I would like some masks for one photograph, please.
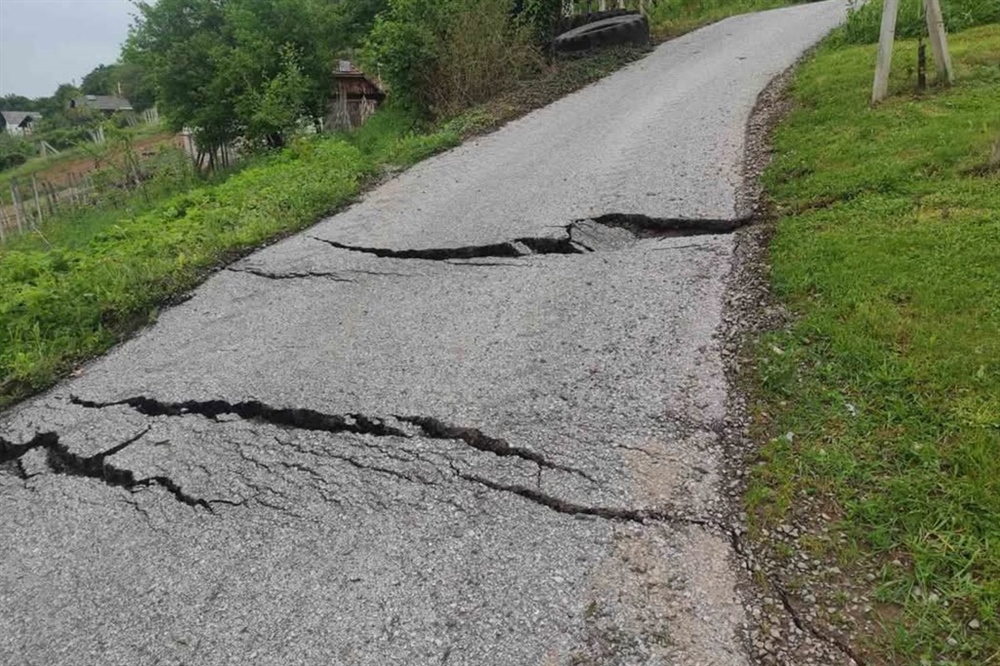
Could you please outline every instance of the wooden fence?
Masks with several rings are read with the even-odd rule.
[[[96,197],[94,184],[89,175],[77,176],[72,173],[66,173],[63,182],[39,180],[35,175],[24,182],[12,177],[8,187],[0,191],[0,243],[4,243],[11,235],[40,230],[44,221],[69,210],[94,205]]]

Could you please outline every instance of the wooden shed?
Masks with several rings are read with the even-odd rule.
[[[325,126],[327,130],[353,129],[359,127],[370,117],[385,98],[385,94],[377,83],[372,80],[348,61],[339,61],[337,70],[333,74],[333,86]]]

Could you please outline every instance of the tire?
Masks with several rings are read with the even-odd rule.
[[[585,50],[614,45],[631,44],[643,46],[648,45],[650,39],[649,26],[646,17],[638,14],[630,14],[607,18],[580,26],[559,35],[553,41],[553,48],[559,52],[568,52]]]
[[[640,12],[634,10],[618,9],[599,11],[573,15],[573,16],[563,18],[557,23],[555,33],[559,34],[570,31],[587,24],[597,22],[605,19],[628,15],[639,16]]]

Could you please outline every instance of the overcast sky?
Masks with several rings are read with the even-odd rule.
[[[60,83],[79,83],[83,77],[99,64],[109,64],[116,61],[135,10],[129,0],[0,0],[0,95],[14,93],[30,97],[49,96]]]

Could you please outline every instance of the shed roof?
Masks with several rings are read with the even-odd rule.
[[[12,126],[21,126],[27,118],[33,121],[38,120],[42,118],[42,114],[37,112],[29,111],[0,111],[0,112],[6,124]]]
[[[133,109],[128,99],[110,95],[85,95],[85,96],[74,98],[74,106],[79,107],[84,107],[104,111],[129,111]]]

